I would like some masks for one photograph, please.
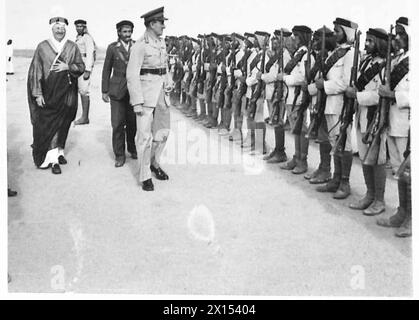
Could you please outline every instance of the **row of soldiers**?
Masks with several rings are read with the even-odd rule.
[[[267,163],[281,163],[280,168],[296,174],[304,174],[310,184],[319,184],[317,192],[332,192],[334,199],[346,199],[351,193],[349,180],[353,158],[351,132],[354,127],[367,192],[363,198],[350,204],[350,208],[363,211],[363,215],[376,216],[385,211],[384,195],[386,180],[386,163],[388,157],[398,180],[399,196],[399,206],[396,213],[389,218],[377,220],[378,225],[397,228],[396,235],[402,237],[411,236],[410,131],[410,112],[408,90],[409,57],[408,18],[400,17],[389,32],[380,28],[371,28],[366,32],[365,51],[360,50],[360,32],[357,24],[346,19],[335,18],[333,31],[325,26],[313,32],[308,26],[296,25],[290,31],[283,27],[272,34],[262,31],[242,35],[237,33],[219,35],[214,33],[196,36],[166,37],[166,45],[169,56],[169,65],[175,86],[171,99],[183,112],[208,128],[218,128],[219,134],[239,143],[243,149],[253,154],[262,153]],[[316,171],[308,173],[307,157],[311,138],[319,144],[320,162]],[[294,138],[294,155],[289,159],[285,151],[285,130],[288,123]],[[275,148],[269,153],[265,141],[267,123],[273,127],[275,135]],[[266,101],[270,116],[264,119],[264,107]],[[245,138],[242,133],[244,118],[248,129]],[[332,176],[331,165],[333,159],[334,171]]]

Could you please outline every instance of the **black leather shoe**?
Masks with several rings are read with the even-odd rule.
[[[151,171],[153,172],[158,180],[168,180],[169,178],[167,174],[159,167],[160,168],[153,167],[155,166],[150,166]]]
[[[145,181],[143,181],[142,185],[142,189],[145,191],[154,191],[154,186],[152,180],[153,179],[149,179]]]
[[[125,163],[125,159],[117,159],[115,162],[115,167],[117,168],[122,167]]]
[[[60,174],[62,173],[59,164],[53,164],[52,167],[52,173],[55,174]]]
[[[58,162],[60,165],[64,165],[67,164],[67,161],[63,155],[60,155],[58,158]]]
[[[13,197],[17,196],[17,192],[12,190],[8,188],[8,197]]]

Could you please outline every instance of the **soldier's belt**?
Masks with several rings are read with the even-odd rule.
[[[162,68],[150,69],[144,68],[140,70],[140,75],[150,74],[159,75],[165,75],[166,73],[166,68]]]

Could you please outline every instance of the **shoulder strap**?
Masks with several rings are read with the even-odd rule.
[[[339,60],[345,56],[350,49],[350,47],[345,47],[347,48],[340,48],[335,51],[326,61],[325,65],[324,74],[326,76],[330,70],[337,62]]]
[[[409,57],[406,57],[400,62],[396,65],[391,73],[390,78],[390,86],[391,90],[394,90],[395,88],[399,83],[405,76],[409,71]]]
[[[302,50],[298,52],[293,56],[293,57],[287,64],[284,69],[284,73],[289,75],[296,66],[302,59],[303,57],[307,52],[306,50]]]
[[[375,76],[381,72],[381,71],[385,66],[385,61],[384,61],[380,63],[378,62],[374,63],[371,67],[365,70],[363,70],[358,78],[355,83],[356,88],[360,91],[363,91],[370,81],[375,78]]]

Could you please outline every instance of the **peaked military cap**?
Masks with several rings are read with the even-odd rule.
[[[280,37],[281,33],[281,30],[284,37],[288,37],[292,35],[292,31],[291,33],[288,29],[284,28],[280,28],[282,29],[276,30],[274,31],[274,35],[278,37]]]
[[[116,24],[116,28],[119,29],[123,26],[131,26],[129,27],[134,28],[134,24],[131,21],[127,20],[123,20],[121,21]]]
[[[164,7],[160,7],[160,8],[155,9],[142,15],[141,18],[145,18],[144,19],[146,23],[152,21],[157,20],[161,21],[165,20],[169,20],[168,19],[164,17]]]
[[[74,23],[76,26],[78,24],[87,25],[87,21],[82,19],[77,19],[79,20],[75,20]]]
[[[358,28],[358,24],[346,19],[340,18],[336,18],[334,22],[332,23],[336,24],[350,28],[355,29],[356,29]]]
[[[396,24],[400,24],[403,25],[408,26],[408,18],[406,17],[401,17],[396,20]]]
[[[371,28],[365,33],[372,35],[376,37],[384,40],[388,40],[388,36],[387,32],[383,29],[379,28]]]
[[[311,28],[308,27],[304,25],[297,25],[292,28],[292,32],[297,32],[308,33],[312,33],[312,32]]]
[[[68,25],[68,20],[66,18],[60,17],[53,17],[55,18],[51,18],[49,21],[49,24],[58,23],[56,22],[66,23],[64,24]]]

